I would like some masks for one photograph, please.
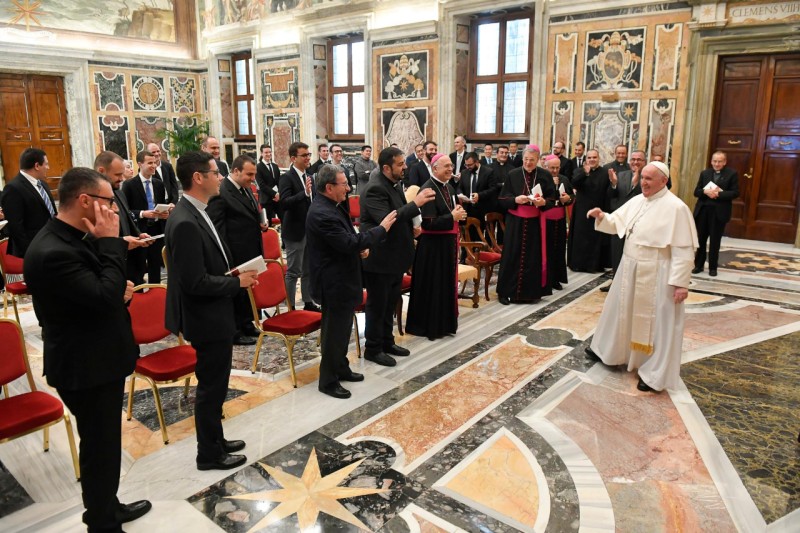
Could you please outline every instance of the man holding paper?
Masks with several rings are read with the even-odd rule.
[[[485,217],[494,205],[498,191],[496,187],[493,172],[490,166],[480,164],[477,153],[471,151],[465,155],[465,167],[462,173],[462,178],[458,184],[457,189],[458,197],[468,216],[476,218],[480,221],[482,229],[485,224]],[[471,240],[477,240],[477,236],[471,236]]]
[[[316,178],[316,195],[309,209],[306,224],[309,260],[311,268],[311,290],[313,298],[322,304],[320,377],[318,388],[323,393],[339,399],[350,398],[351,392],[341,386],[341,381],[357,382],[364,380],[364,376],[351,370],[346,356],[351,332],[353,311],[362,301],[361,259],[367,257],[371,246],[383,239],[396,220],[397,213],[394,209],[386,215],[378,226],[356,233],[349,216],[340,208],[350,189],[348,180],[341,168],[335,165],[326,164],[321,166]]]
[[[269,225],[261,223],[258,206],[250,188],[256,179],[256,163],[250,156],[240,155],[234,160],[229,174],[220,184],[220,194],[209,201],[207,212],[223,241],[231,250],[231,267],[242,264],[256,257],[261,257],[263,253],[261,233],[267,229]],[[245,290],[240,290],[234,302],[235,321],[238,329],[233,341],[234,345],[254,345],[258,336],[258,332],[252,323],[253,317],[249,298]]]
[[[555,205],[557,195],[552,176],[538,165],[541,150],[535,145],[528,145],[523,152],[523,166],[510,172],[499,197],[499,205],[508,210],[506,217],[506,229],[497,285],[497,292],[500,303],[504,305],[511,303],[535,303],[544,295],[552,294],[547,281],[546,225],[542,214]]]
[[[547,223],[547,253],[548,263],[547,267],[548,283],[553,289],[560,290],[564,287],[560,284],[568,282],[566,259],[567,229],[566,206],[571,205],[575,197],[570,180],[561,171],[561,162],[564,160],[557,155],[551,154],[545,158],[545,168],[551,173],[558,197],[553,208],[544,212]]]
[[[695,223],[697,228],[699,244],[695,258],[695,267],[691,272],[695,274],[703,271],[706,258],[706,244],[710,238],[708,249],[709,275],[716,276],[721,239],[726,225],[732,215],[732,201],[739,196],[738,175],[736,171],[726,166],[727,158],[724,152],[718,151],[711,155],[711,168],[702,171],[693,195],[698,198],[694,212]]]
[[[245,455],[231,455],[245,447],[244,441],[229,441],[225,439],[221,420],[222,408],[228,388],[232,359],[232,341],[237,329],[234,317],[234,299],[241,290],[257,284],[256,271],[244,271],[235,276],[224,275],[234,266],[231,252],[220,237],[206,211],[209,200],[219,194],[221,177],[212,155],[204,152],[187,152],[178,159],[176,171],[184,193],[166,224],[166,238],[168,282],[165,323],[166,327],[175,334],[181,334],[197,351],[196,377],[198,381],[195,406],[195,422],[198,446],[196,462],[198,470],[227,469],[239,467],[247,461]]]

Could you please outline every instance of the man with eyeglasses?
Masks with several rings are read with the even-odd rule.
[[[138,177],[125,181],[122,186],[122,190],[131,211],[136,218],[140,232],[155,236],[164,234],[165,221],[168,217],[173,206],[170,203],[170,209],[165,211],[156,211],[156,206],[160,204],[166,204],[166,191],[163,181],[155,177],[158,160],[154,155],[147,151],[141,151],[136,155],[136,160],[139,166],[139,173]],[[162,262],[161,251],[164,242],[159,239],[140,253],[136,254],[133,283],[137,285],[144,283],[144,273],[148,275],[148,283],[160,283]]]
[[[86,509],[82,518],[89,531],[122,531],[121,524],[137,519],[151,509],[150,501],[142,500],[126,505],[120,503],[117,497],[121,462],[121,408],[126,377],[133,372],[138,354],[126,305],[132,296],[133,284],[125,278],[126,243],[118,238],[119,219],[111,207],[114,198],[111,184],[93,169],[76,167],[66,172],[59,182],[60,209],[57,216],[48,221],[31,243],[25,256],[24,275],[43,334],[44,372],[48,385],[55,388],[63,402],[75,418],[80,441],[79,457],[81,476],[82,501]]]
[[[306,172],[309,166],[311,154],[307,144],[300,142],[290,144],[288,152],[292,163],[288,171],[280,177],[279,186],[280,202],[283,212],[281,236],[285,247],[287,263],[285,276],[286,292],[293,310],[295,307],[297,280],[300,279],[302,300],[306,311],[321,312],[312,299],[309,277],[310,272],[306,250],[306,218],[314,195],[312,178]]]

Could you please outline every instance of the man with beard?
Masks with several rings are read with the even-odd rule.
[[[418,163],[410,170],[408,184],[409,187],[414,185],[421,186],[428,182],[432,174],[431,167],[433,157],[437,155],[438,145],[432,141],[427,141],[424,145],[424,155],[423,160]]]

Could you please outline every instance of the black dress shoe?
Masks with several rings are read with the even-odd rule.
[[[554,284],[553,282],[552,288],[555,290],[562,290],[563,288],[563,287],[560,282],[555,282]]]
[[[584,351],[589,359],[596,361],[600,361],[599,357],[590,347],[586,347]]]
[[[245,346],[255,345],[257,341],[254,338],[246,336],[238,332],[234,337],[233,342],[234,345]]]
[[[709,276],[716,277],[717,275],[717,270],[715,269],[709,269]]]
[[[321,308],[317,305],[313,303],[306,303],[304,306],[303,310],[308,311],[314,312],[321,313]]]
[[[384,353],[390,355],[404,357],[409,356],[411,352],[407,349],[398,345],[394,344],[390,347],[384,349]]]
[[[510,305],[511,302],[509,298],[500,296],[498,299],[499,303],[503,305]]]
[[[370,361],[383,366],[391,367],[396,366],[396,361],[390,356],[382,352],[374,354],[368,354],[364,356],[366,360]]]
[[[228,454],[234,453],[240,451],[244,449],[246,445],[245,441],[241,440],[223,440],[222,445],[223,451]]]
[[[648,385],[647,385],[640,377],[637,385],[637,389],[640,391],[645,392],[653,391],[655,390]]]
[[[147,500],[140,500],[129,504],[120,504],[118,509],[116,512],[116,519],[121,523],[125,523],[130,522],[139,518],[151,510],[152,506],[151,502]]]
[[[325,394],[333,397],[339,399],[346,399],[351,397],[351,392],[344,388],[337,382],[332,385],[329,385],[325,387],[319,387],[319,391]]]
[[[691,270],[692,274],[698,274],[704,271],[702,267],[695,267],[692,271]]]
[[[260,334],[259,330],[252,324],[248,324],[248,325],[240,329],[239,334],[250,337],[255,337],[257,338]]]
[[[205,460],[197,459],[197,469],[202,471],[207,470],[227,470],[239,467],[245,464],[247,460],[246,455],[233,455],[226,453],[224,453],[214,459],[210,460]]]
[[[600,288],[600,292],[606,293],[609,292],[610,288],[610,285],[606,285]]]
[[[355,382],[360,382],[365,380],[364,375],[360,373],[352,372],[348,375],[343,377],[338,378],[342,381]]]

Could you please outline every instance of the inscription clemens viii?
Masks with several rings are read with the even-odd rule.
[[[730,23],[744,23],[760,21],[788,21],[800,19],[800,1],[792,1],[776,2],[763,4],[739,5],[729,6],[728,10],[729,16]]]

